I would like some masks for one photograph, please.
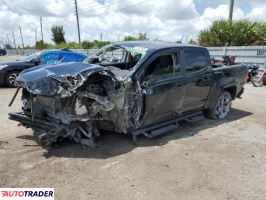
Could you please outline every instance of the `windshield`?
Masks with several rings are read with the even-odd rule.
[[[112,46],[106,46],[101,49],[83,61],[84,62],[92,64],[99,64],[105,66],[113,66],[117,67],[121,69],[125,69],[130,70],[145,56],[147,48],[146,50],[144,50],[140,47],[127,47],[115,45],[110,45]]]
[[[41,54],[41,52],[36,52],[36,53],[29,55],[22,59],[22,61],[29,62],[33,60],[35,58],[40,56]]]

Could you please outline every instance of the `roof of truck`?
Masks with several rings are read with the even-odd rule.
[[[142,47],[155,50],[168,48],[175,47],[200,47],[202,46],[193,45],[189,44],[165,42],[147,41],[125,41],[121,42],[116,42],[111,45],[116,45],[130,47]]]

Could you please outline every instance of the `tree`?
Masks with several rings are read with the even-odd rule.
[[[38,40],[40,41],[37,41],[35,45],[35,49],[43,49],[47,48],[48,44],[44,43],[43,40]]]
[[[123,40],[126,41],[134,41],[138,40],[138,38],[133,36],[125,36]]]
[[[97,40],[91,41],[86,40],[81,43],[83,44],[81,44],[84,49],[96,48],[100,48],[111,43],[110,41],[101,41]]]
[[[145,40],[149,40],[149,38],[148,38],[146,33],[144,33],[140,32],[137,37],[133,36],[125,36],[123,40],[126,41],[132,41]]]
[[[144,33],[140,32],[139,35],[138,40],[149,40],[149,38],[148,38],[146,33]]]
[[[219,20],[214,22],[210,27],[206,29],[201,31],[198,37],[199,44],[203,46],[242,46],[251,45],[255,43],[260,42],[266,41],[265,31],[266,29],[266,23],[262,23],[254,22],[247,20],[230,21],[224,20]]]
[[[5,49],[12,49],[12,46],[9,44],[5,44],[4,47],[5,45]]]
[[[266,22],[262,22],[264,23],[260,23],[254,28],[255,30],[257,41],[256,40],[255,44],[260,45],[265,45],[266,43]]]
[[[64,32],[62,24],[61,26],[59,26],[55,25],[51,27],[52,35],[52,40],[53,40],[55,44],[66,43],[64,36],[65,32]]]
[[[190,39],[188,43],[193,45],[197,45],[198,44],[195,40],[191,39]]]

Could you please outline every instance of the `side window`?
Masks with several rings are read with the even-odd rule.
[[[175,54],[174,53],[172,54],[168,54],[162,55],[158,57],[151,63],[150,63],[145,72],[145,76],[144,80],[147,81],[154,80],[158,80],[164,77],[166,77],[170,75],[172,75],[177,72],[180,71],[180,66],[178,65],[179,61],[179,57]]]
[[[187,72],[190,73],[199,71],[205,68],[206,68],[206,59],[205,52],[201,50],[193,49],[186,49],[188,50],[184,50],[184,59],[186,64],[185,67]]]
[[[58,62],[59,58],[59,54],[51,53],[47,53],[49,54],[44,54],[44,55],[40,57],[40,61],[43,63],[52,64]]]

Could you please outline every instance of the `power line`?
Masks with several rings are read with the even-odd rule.
[[[74,1],[75,5],[75,11],[76,15],[77,25],[78,32],[79,46],[81,43],[80,33],[79,18],[77,4],[77,0]]]
[[[128,8],[133,7],[138,5],[143,4],[151,0],[147,0],[145,1],[144,1],[134,4],[129,5],[115,10],[111,11],[101,14],[91,16],[91,17],[95,17],[104,15],[119,11],[124,10]]]
[[[83,8],[90,8],[88,9],[92,8],[96,8],[99,7],[99,9],[106,8],[108,7],[106,6],[109,6],[121,3],[121,2],[128,1],[126,0],[119,0],[121,1],[116,1],[114,2],[110,1],[104,4],[98,4],[94,6],[83,6]]]

